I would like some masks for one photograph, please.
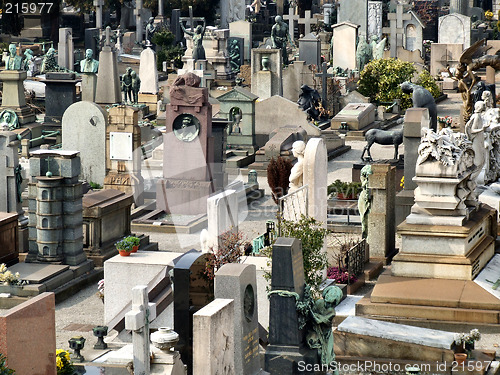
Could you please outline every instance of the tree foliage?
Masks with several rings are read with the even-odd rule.
[[[183,65],[182,60],[181,61],[184,51],[182,47],[175,44],[174,40],[175,38],[174,34],[167,29],[166,28],[162,28],[155,33],[151,41],[157,46],[156,50],[157,54],[157,69],[162,71],[162,65],[164,61],[170,62],[173,61],[176,68],[182,68]]]
[[[386,59],[374,60],[367,64],[361,73],[358,90],[362,94],[369,97],[373,101],[377,103],[387,102],[391,102],[395,99],[401,99],[401,107],[404,111],[412,106],[411,94],[404,94],[400,88],[400,84],[406,81],[411,81],[417,70],[412,63],[392,58]],[[441,94],[434,80],[426,70],[420,74],[416,83],[428,89],[435,98]]]

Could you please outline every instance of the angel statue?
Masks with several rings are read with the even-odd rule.
[[[360,34],[360,35],[356,51],[356,61],[357,69],[361,72],[364,68],[364,67],[370,60],[372,56],[372,52],[371,47],[366,41],[365,35],[364,34]]]
[[[379,37],[376,35],[372,35],[370,44],[372,48],[372,59],[374,60],[378,60],[383,58],[384,51],[386,44],[387,38],[385,37],[381,40],[379,42]]]

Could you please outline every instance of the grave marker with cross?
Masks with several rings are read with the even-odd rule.
[[[330,73],[327,73],[328,68],[326,62],[323,62],[322,66],[322,70],[321,73],[316,73],[315,76],[317,77],[321,77],[322,81],[322,104],[325,109],[327,108],[327,79],[332,77],[333,79],[334,75]]]
[[[410,20],[412,16],[410,13],[403,13],[404,5],[400,3],[397,3],[396,13],[389,13],[388,18],[390,22],[390,27],[384,27],[381,32],[390,34],[390,58],[397,58],[397,51],[398,47],[403,47],[404,29],[403,24],[405,20]]]
[[[134,14],[136,18],[136,41],[138,44],[142,43],[143,35],[142,19],[141,14],[143,7],[142,0],[136,0],[136,7],[134,10]]]
[[[306,10],[305,13],[305,17],[303,18],[299,18],[298,23],[299,21],[299,25],[301,24],[305,25],[305,30],[304,35],[308,35],[311,31],[311,26],[312,24],[316,24],[318,23],[318,19],[312,17],[311,12],[310,10]]]
[[[104,4],[103,0],[94,0],[93,3],[93,4],[96,8],[96,28],[98,29],[102,29],[102,16],[103,6]]]
[[[295,39],[295,21],[298,21],[300,18],[300,16],[296,14],[294,8],[290,6],[289,9],[289,14],[283,16],[283,19],[288,21],[289,25],[289,31],[292,41],[296,40]]]
[[[23,213],[20,201],[17,198],[17,192],[15,168],[18,166],[17,145],[18,143],[16,134],[12,132],[0,132],[0,211],[14,213]]]
[[[149,375],[150,371],[150,350],[149,323],[156,318],[156,304],[148,302],[147,286],[139,285],[132,288],[132,310],[125,315],[125,328],[132,331],[133,358],[134,374]]]

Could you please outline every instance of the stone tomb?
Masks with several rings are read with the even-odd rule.
[[[116,254],[114,243],[124,237],[130,234],[130,213],[133,202],[133,198],[131,194],[126,194],[122,191],[111,189],[107,189],[100,191],[90,192],[83,196],[82,202],[83,210],[83,246],[88,258],[93,260],[96,266],[102,267],[103,262]]]
[[[307,64],[312,64],[318,67],[321,65],[321,42],[319,38],[314,33],[309,33],[299,40],[299,60],[303,61]]]
[[[18,262],[19,248],[18,217],[18,213],[8,213],[0,211],[0,264],[4,263],[8,266]]]
[[[60,130],[62,125],[62,118],[64,113],[72,104],[76,102],[76,84],[79,80],[76,78],[74,73],[55,72],[47,72],[43,81],[46,85],[45,90],[45,106],[46,110],[44,120],[44,127],[49,129]]]
[[[1,313],[0,314],[0,352],[7,357],[7,367],[15,370],[16,374],[23,375],[34,374],[57,375],[56,358],[55,306],[55,297],[53,293],[44,293]]]
[[[223,299],[217,298],[206,306],[201,309],[193,315],[193,375],[211,375],[226,374],[231,375],[242,374],[235,371],[235,337],[233,327],[235,323],[234,308],[234,304],[233,299]]]
[[[283,91],[282,74],[282,63],[281,50],[277,49],[252,49],[252,60],[251,65],[252,69],[251,88],[252,93],[258,96],[261,100],[269,98],[275,95],[282,95]]]
[[[78,179],[80,172],[80,159],[77,152],[73,151],[40,150],[31,152],[30,165],[30,176],[28,185],[29,251],[25,262],[56,262],[76,266],[87,261],[83,248],[82,184]]]
[[[343,122],[347,123],[349,130],[361,130],[372,124],[375,120],[376,108],[373,104],[369,103],[350,103],[345,106],[332,120],[331,125],[332,129],[338,130]]]
[[[366,36],[368,33],[368,0],[341,0],[340,5],[338,11],[338,24],[346,22],[360,26],[359,32]]]
[[[20,125],[27,124],[36,121],[36,116],[32,109],[26,105],[23,82],[27,77],[27,72],[14,70],[4,70],[0,72],[0,80],[3,84],[2,104],[0,108],[0,111],[6,109],[11,109],[16,112]]]
[[[122,105],[109,109],[109,124],[106,129],[106,168],[107,174],[104,180],[104,189],[116,189],[124,192],[128,194],[133,194],[135,205],[140,207],[143,203],[144,182],[141,172],[142,153],[141,148],[141,129],[138,124],[139,118],[139,108]]]
[[[236,88],[218,97],[217,100],[221,103],[220,106],[219,116],[227,119],[231,121],[227,128],[228,135],[227,140],[227,144],[229,148],[243,149],[248,151],[248,153],[253,154],[256,148],[255,129],[255,111],[257,96],[253,94],[244,88],[236,87]]]
[[[106,173],[106,131],[108,123],[108,113],[95,103],[82,101],[73,104],[65,111],[62,120],[62,148],[68,150],[79,150],[81,162],[81,178],[89,182],[93,182],[103,186]]]
[[[438,34],[438,43],[445,44],[462,44],[464,50],[471,46],[471,18],[457,13],[455,13],[439,17]]]
[[[333,33],[332,42],[332,48],[333,66],[352,70],[356,69],[356,45],[359,25],[347,22],[342,22],[332,26]],[[344,0],[345,3],[349,3],[351,0]]]
[[[431,46],[430,69],[430,74],[434,76],[439,74],[443,71],[446,71],[446,66],[449,65],[452,69],[459,63],[459,59],[463,51],[463,43],[450,44],[432,43]]]
[[[213,183],[208,167],[214,160],[214,138],[212,134],[212,107],[208,100],[208,89],[194,86],[189,86],[181,83],[172,87],[170,91],[171,101],[167,106],[166,131],[163,136],[163,143],[170,146],[163,151],[163,178],[157,182],[157,208],[168,213],[185,215],[206,213],[206,199],[213,191]],[[191,73],[188,73],[182,77],[199,81],[198,77]]]
[[[231,37],[239,37],[244,39],[244,50],[243,55],[245,61],[251,61],[252,39],[252,23],[247,21],[241,20],[229,23],[229,28]]]
[[[188,369],[193,369],[193,315],[211,302],[214,298],[213,284],[208,283],[208,278],[200,276],[205,269],[208,255],[193,250],[183,255],[176,261],[173,273],[174,281],[174,329],[179,335],[179,340],[174,349],[180,352],[183,363],[187,365]],[[232,328],[228,333],[233,334]],[[205,363],[208,358],[204,358]]]
[[[234,311],[234,348],[235,374],[248,375],[254,375],[260,372],[259,347],[259,328],[258,315],[256,269],[255,265],[243,264],[232,264],[223,265],[217,272],[215,276],[215,296],[217,299],[221,298],[234,299],[233,303]]]

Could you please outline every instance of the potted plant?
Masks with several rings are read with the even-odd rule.
[[[133,236],[129,236],[124,239],[133,245],[132,246],[132,251],[130,252],[134,253],[138,251],[140,243],[140,239],[137,237]]]
[[[342,200],[357,199],[362,189],[360,182],[345,182],[338,179],[328,186],[328,193],[330,197],[336,196],[337,199]]]
[[[121,256],[128,256],[131,254],[132,250],[132,242],[129,241],[125,238],[115,243],[115,246]]]
[[[473,351],[475,346],[475,341],[479,340],[481,336],[480,332],[476,329],[472,329],[469,333],[461,333],[455,334],[454,341],[456,354],[465,354],[465,358],[472,358]]]

